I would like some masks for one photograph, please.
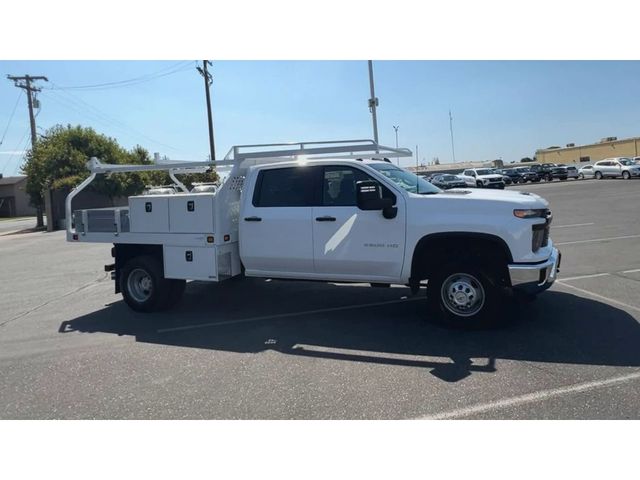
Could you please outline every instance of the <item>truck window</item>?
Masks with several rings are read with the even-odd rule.
[[[322,197],[324,206],[356,206],[356,182],[361,181],[377,181],[359,169],[342,166],[329,166],[324,168],[323,185]],[[383,197],[392,199],[395,205],[396,198],[394,194],[385,186],[381,184]]]
[[[291,168],[271,169],[260,171],[257,181],[252,204],[256,207],[307,207],[313,205],[314,188],[313,187],[313,176],[316,169],[305,167],[289,167]]]

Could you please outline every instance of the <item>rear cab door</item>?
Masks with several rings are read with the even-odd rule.
[[[273,276],[294,278],[313,274],[314,269],[313,256],[313,233],[312,218],[315,190],[314,174],[318,172],[317,167],[305,166],[263,167],[254,173],[246,191],[240,215],[240,254],[247,276]]]

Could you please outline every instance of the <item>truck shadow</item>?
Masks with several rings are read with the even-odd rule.
[[[189,284],[183,302],[172,311],[147,315],[133,312],[120,300],[103,309],[62,323],[60,333],[80,332],[85,333],[101,332],[135,337],[138,342],[256,354],[270,349],[285,354],[312,358],[425,368],[441,380],[451,382],[459,381],[475,372],[497,372],[496,360],[528,361],[555,364],[579,364],[605,366],[640,366],[640,326],[635,318],[624,311],[601,302],[554,290],[545,292],[535,303],[517,305],[510,313],[514,318],[510,325],[499,330],[469,331],[443,329],[424,320],[425,297],[406,299],[408,288],[375,289],[364,287],[303,282],[272,282],[254,279],[212,286],[207,284]],[[373,305],[356,308],[341,307],[368,304]]]

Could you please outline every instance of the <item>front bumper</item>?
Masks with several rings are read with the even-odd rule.
[[[553,248],[550,257],[544,262],[537,264],[513,264],[508,266],[511,285],[514,289],[522,290],[534,294],[548,289],[555,281],[559,270],[561,259],[561,253],[557,248]]]

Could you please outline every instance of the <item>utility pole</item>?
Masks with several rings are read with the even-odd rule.
[[[15,76],[7,75],[8,79],[13,81],[15,86],[25,90],[27,97],[30,121],[31,138],[32,154],[35,150],[37,141],[35,118],[33,111],[34,102],[33,93],[41,91],[41,89],[32,85],[32,82],[39,80],[48,81],[47,77],[43,76],[32,76],[28,75],[20,76]],[[37,227],[41,227],[44,225],[43,218],[42,206],[39,204],[36,208],[37,212]],[[51,223],[51,218],[47,224]],[[52,229],[52,225],[48,227]]]
[[[419,158],[418,149],[418,145],[416,145],[416,175],[418,174]]]
[[[457,162],[456,161],[455,157],[454,140],[453,130],[452,121],[452,117],[451,110],[449,110],[450,126],[451,141],[452,151],[453,163]]]
[[[207,108],[208,120],[209,137],[210,149],[210,160],[215,162],[215,155],[214,140],[213,131],[212,114],[210,96],[210,87],[212,83],[212,75],[208,71],[208,66],[212,66],[211,62],[207,60],[203,60],[203,68],[197,67],[197,69],[204,79]]]
[[[396,144],[395,142],[396,150],[398,147],[398,132],[399,126],[393,126],[393,127],[395,131],[395,138]],[[397,163],[398,167],[399,165],[399,157],[396,157]]]
[[[368,62],[369,75],[370,91],[371,97],[368,102],[369,107],[372,114],[374,140],[377,146],[378,143],[378,135],[377,118],[376,109],[379,103],[377,97],[375,97],[374,85],[373,72],[373,65],[371,59]]]

